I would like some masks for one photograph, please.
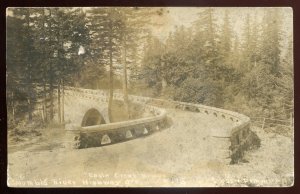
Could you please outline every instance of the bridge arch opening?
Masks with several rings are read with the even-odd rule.
[[[82,121],[81,125],[82,127],[89,126],[104,124],[105,124],[105,121],[103,117],[100,112],[96,109],[92,108],[93,109],[89,109],[85,114]]]

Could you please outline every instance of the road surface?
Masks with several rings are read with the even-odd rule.
[[[172,120],[172,127],[145,137],[107,146],[75,150],[66,150],[61,143],[62,131],[55,130],[48,132],[39,141],[26,146],[9,148],[8,163],[8,182],[10,186],[57,187],[89,186],[96,187],[141,187],[176,186],[180,187],[219,186],[270,186],[291,185],[293,180],[293,141],[281,136],[271,141],[262,139],[262,146],[259,150],[248,153],[249,163],[242,163],[235,165],[229,165],[229,140],[226,136],[232,127],[230,120],[216,119],[213,115],[209,115],[171,109],[167,109],[168,115]],[[266,155],[270,146],[277,146],[281,149],[275,150],[272,154]],[[278,146],[279,142],[283,146]]]

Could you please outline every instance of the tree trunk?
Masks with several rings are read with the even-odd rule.
[[[28,80],[27,86],[28,86],[27,90],[28,94],[27,96],[28,114],[28,118],[30,122],[32,119],[32,91],[33,93],[32,86],[32,71],[32,66],[30,62],[31,52],[29,49],[27,52],[27,59],[28,65],[27,63],[28,68],[27,72]],[[29,19],[30,15],[29,9],[27,9],[27,13],[25,17],[26,17],[27,27],[27,37],[30,37],[30,23]]]
[[[46,123],[48,119],[47,110],[47,85],[46,87],[47,79],[46,81],[47,77],[47,69],[45,63],[44,64],[44,70],[43,68],[44,72],[43,87],[43,113],[44,117],[43,122]],[[42,31],[44,35],[45,33],[45,28],[44,30],[45,22],[45,8],[41,9],[43,10],[42,15],[43,22],[42,23],[43,27],[42,25]],[[44,56],[46,52],[45,53],[45,48],[43,45],[43,49],[42,52]],[[44,42],[45,41],[45,37],[43,37]]]
[[[58,93],[58,122],[61,123],[62,121],[61,103],[61,85],[64,74],[64,63],[62,62],[64,58],[63,55],[63,48],[64,42],[62,37],[61,36],[62,33],[60,27],[57,33],[59,47],[57,51],[57,61],[59,68],[58,89],[57,87]]]
[[[44,97],[43,102],[43,110],[44,118],[43,122],[47,122],[47,93],[46,82],[44,79],[43,88],[43,99]]]
[[[163,96],[166,94],[167,82],[165,78],[163,76],[162,81],[162,93],[161,91],[162,95]]]
[[[32,104],[31,97],[31,93],[29,92],[27,101],[28,103],[28,120],[31,121],[32,119]],[[30,91],[30,90],[31,89],[27,90]],[[30,89],[30,86],[29,87]]]
[[[112,110],[113,94],[113,71],[112,67],[113,69],[112,60],[112,51],[110,51],[110,62],[109,67],[110,65],[109,78],[109,93],[108,108],[108,114],[110,122],[112,122]]]
[[[167,82],[164,76],[162,76],[162,85],[161,83],[162,88],[161,92],[161,96],[164,96],[166,94]],[[165,65],[165,62],[162,61],[162,56],[160,59],[160,63],[163,70]]]
[[[49,80],[50,84],[49,82],[50,96],[50,120],[53,121],[54,115],[54,105],[53,100],[54,102],[53,95],[53,75],[54,77],[52,62],[50,62],[49,71]],[[50,18],[52,17],[52,13],[50,8],[49,10],[49,14]],[[52,30],[52,25],[50,21],[49,24],[49,29]],[[49,37],[50,43],[52,40],[51,34],[50,33]],[[52,57],[54,56],[50,56],[50,58]],[[53,54],[55,53],[50,53]]]
[[[61,111],[61,122],[64,123],[64,79],[62,79],[62,96]]]
[[[99,88],[99,80],[97,78],[96,83],[96,90],[100,89]]]
[[[123,90],[124,100],[124,104],[125,112],[126,112],[128,120],[130,118],[129,105],[128,95],[127,80],[127,71],[126,54],[126,35],[124,35],[124,37],[122,49],[122,55],[123,71]]]
[[[61,123],[61,97],[60,84],[60,80],[58,83],[57,93],[58,91],[57,95],[58,94],[57,98],[58,100],[58,122]]]
[[[109,72],[109,92],[108,109],[108,113],[109,121],[112,122],[113,122],[112,119],[112,110],[113,94],[113,86],[114,88],[113,83],[113,57],[112,53],[113,55],[112,44],[112,38],[110,35],[109,39],[110,48],[109,53],[109,61],[110,59],[109,64],[110,69]],[[110,28],[110,34],[112,33],[112,24],[109,25],[111,25]]]
[[[12,92],[12,118],[13,126],[15,123],[15,109],[14,96],[14,92]]]
[[[53,74],[52,70],[53,72],[52,68],[52,64],[50,64],[50,76],[49,74],[50,78],[50,83],[49,85],[50,89],[49,87],[50,91],[50,120],[52,121],[54,117],[54,110],[53,95],[53,89],[54,91],[53,84],[53,77],[52,72]]]

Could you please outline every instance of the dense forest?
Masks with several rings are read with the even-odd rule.
[[[284,32],[282,14],[279,9],[265,9],[262,16],[261,22],[258,22],[256,13],[246,15],[241,28],[241,37],[233,29],[229,11],[225,11],[220,22],[216,21],[216,11],[210,7],[199,12],[199,17],[190,28],[179,26],[168,37],[165,43],[161,43],[157,38],[150,38],[143,62],[143,74],[149,87],[155,88],[158,95],[180,101],[200,103],[237,111],[253,117],[262,117],[282,119],[287,119],[291,117],[294,111],[293,82],[293,46],[292,35]]]
[[[108,108],[112,105],[114,89],[123,89],[125,109],[128,113],[128,93],[202,104],[223,108],[240,112],[252,117],[263,117],[280,119],[284,120],[291,119],[294,110],[293,67],[293,40],[292,33],[286,33],[283,29],[282,10],[274,8],[265,8],[258,21],[256,12],[248,13],[242,21],[241,34],[237,33],[233,27],[234,22],[228,9],[221,13],[215,8],[200,8],[196,19],[191,26],[178,25],[164,41],[154,34],[155,28],[159,26],[152,17],[161,17],[168,13],[166,8],[112,8],[14,8],[8,9],[7,20],[7,82],[6,86],[7,100],[8,124],[14,126],[23,121],[30,122],[35,119],[34,114],[36,104],[42,105],[42,123],[53,122],[55,113],[58,113],[58,122],[64,122],[63,114],[64,86],[73,86],[109,90],[109,97]]]

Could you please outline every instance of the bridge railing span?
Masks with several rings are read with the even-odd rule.
[[[88,132],[88,131],[111,130],[117,130],[123,128],[127,128],[131,126],[149,124],[161,121],[166,119],[166,112],[163,108],[171,108],[178,109],[186,111],[190,111],[214,116],[219,119],[225,119],[229,120],[234,124],[230,132],[230,136],[227,138],[230,138],[231,146],[230,146],[232,163],[236,163],[243,158],[244,152],[245,151],[252,148],[254,146],[259,146],[260,143],[258,138],[254,138],[254,143],[253,140],[253,133],[250,129],[250,118],[242,114],[235,112],[218,108],[203,105],[184,102],[175,101],[171,100],[157,99],[148,97],[129,95],[129,100],[136,103],[145,104],[145,109],[149,110],[154,112],[155,116],[133,120],[107,124],[103,125],[89,126],[80,128],[79,131],[83,131]],[[100,90],[95,90],[79,88],[66,87],[67,90],[76,92],[78,97],[81,97],[89,99],[96,99],[100,97],[103,100],[108,101],[108,92]],[[114,93],[114,99],[123,100],[123,94],[119,93]]]
[[[98,125],[83,127],[77,129],[80,131],[89,131],[108,130],[115,129],[121,127],[126,127],[139,124],[145,123],[149,123],[165,119],[166,115],[166,111],[164,109],[149,105],[144,105],[142,108],[152,113],[154,116],[132,120],[125,121]],[[81,88],[66,87],[66,95],[70,94],[70,91],[73,91],[73,96],[86,99],[99,101],[106,102],[108,101],[108,93],[104,91],[98,90],[83,89]],[[119,94],[114,94],[114,99],[123,100],[123,95]],[[133,100],[131,96],[130,95],[129,99],[132,100],[137,103],[142,103],[139,101]]]
[[[139,96],[129,95],[129,99],[134,102],[139,103],[149,104],[156,105],[162,107],[166,107],[196,112],[203,113],[210,115],[211,114],[217,117],[215,118],[228,119],[232,121],[232,122],[236,124],[232,129],[231,133],[233,133],[241,128],[250,124],[250,118],[242,114],[237,113],[232,111],[222,109],[203,105],[176,101],[159,99]],[[66,87],[67,90],[75,91],[80,93],[74,93],[75,96],[93,100],[99,100],[99,96],[104,101],[108,101],[108,92],[99,90],[84,89],[80,88]],[[153,106],[145,106],[149,109],[156,112],[164,112],[164,110]],[[115,93],[113,97],[114,99],[123,100],[123,94]],[[122,122],[123,125],[126,122]],[[128,122],[130,121],[125,121]]]
[[[226,119],[230,120],[235,124],[231,131],[232,134],[250,125],[250,118],[242,114],[227,110],[198,104],[189,103],[170,100],[159,99],[139,96],[129,95],[130,100],[138,103],[142,103],[156,105],[162,107],[166,107],[178,109],[195,112],[203,113],[209,115],[213,115],[217,118]],[[96,100],[100,98],[104,101],[108,101],[108,94],[106,91],[98,90],[85,89],[81,88],[66,87],[67,90],[75,91],[80,93],[74,95],[83,98]],[[151,106],[146,106],[149,110],[155,111],[157,116],[161,116],[162,114],[166,114],[164,110]],[[122,100],[124,95],[116,92],[113,97],[115,99]],[[123,125],[127,125],[127,123],[132,123],[134,124],[138,122],[134,121],[126,121],[124,122],[117,122]],[[147,118],[143,119],[138,119],[144,121],[148,119],[152,120],[154,118]],[[117,124],[113,126],[118,126]],[[89,127],[84,127],[87,128]]]
[[[231,164],[239,163],[238,162],[243,160],[244,152],[250,149],[255,148],[260,146],[260,140],[257,135],[250,130],[250,125],[251,123],[250,118],[242,114],[228,110],[197,104],[176,101],[151,98],[146,97],[134,96],[130,96],[132,99],[141,101],[145,103],[148,103],[152,105],[156,105],[160,107],[169,108],[173,108],[188,111],[196,112],[214,116],[219,119],[228,119],[233,123],[233,127],[231,129],[229,139],[231,144],[229,148],[230,152]]]

